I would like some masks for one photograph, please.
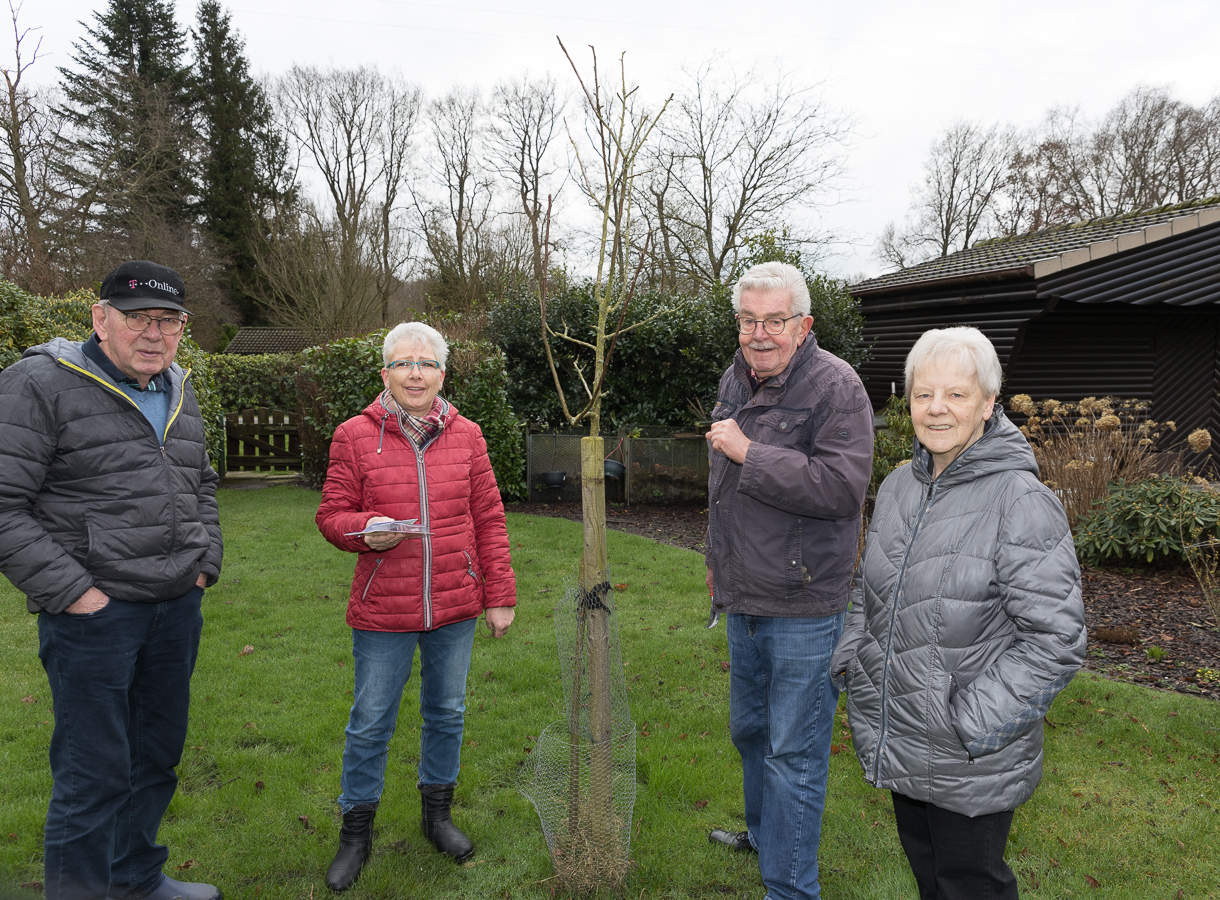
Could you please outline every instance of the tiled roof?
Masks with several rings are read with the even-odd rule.
[[[310,339],[296,329],[281,327],[241,327],[223,352],[229,354],[242,354],[246,355],[285,352],[298,352],[313,344]]]
[[[1143,246],[1204,226],[1220,222],[1220,196],[1188,203],[1052,227],[1016,236],[980,241],[969,249],[859,283],[851,287],[852,294],[859,295],[888,292],[908,286],[928,286],[936,282],[983,279],[1000,275],[1022,275],[1039,278],[1110,255]]]

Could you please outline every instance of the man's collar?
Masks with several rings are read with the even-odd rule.
[[[88,341],[82,342],[81,349],[85,356],[101,367],[105,374],[120,385],[131,385],[139,387],[139,381],[123,372],[108,358],[100,344],[98,336],[95,332]],[[163,371],[150,377],[148,390],[164,392],[169,391],[169,380]]]

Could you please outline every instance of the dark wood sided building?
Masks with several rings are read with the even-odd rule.
[[[1038,400],[1110,396],[1150,400],[1155,419],[1176,422],[1179,437],[1203,426],[1220,438],[1220,196],[1203,201],[1055,227],[1015,237],[981,242],[970,249],[857,284],[851,289],[865,318],[864,340],[871,345],[872,359],[860,369],[874,407],[883,406],[893,389],[902,393],[904,357],[926,329],[971,324],[985,333],[996,346],[1005,376],[1002,398],[1024,393]]]
[[[295,353],[311,346],[312,342],[306,335],[294,328],[280,327],[245,326],[238,330],[223,352],[228,354],[251,355],[286,352]]]

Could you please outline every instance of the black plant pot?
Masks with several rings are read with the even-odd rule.
[[[541,474],[546,487],[551,488],[562,488],[566,482],[566,471],[548,471]]]
[[[606,459],[604,462],[604,473],[607,478],[619,479],[623,477],[625,473],[625,466],[620,461]]]

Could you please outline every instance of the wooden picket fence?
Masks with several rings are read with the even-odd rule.
[[[298,471],[302,469],[301,444],[296,422],[297,414],[280,409],[254,408],[227,414],[225,418],[226,471]]]

